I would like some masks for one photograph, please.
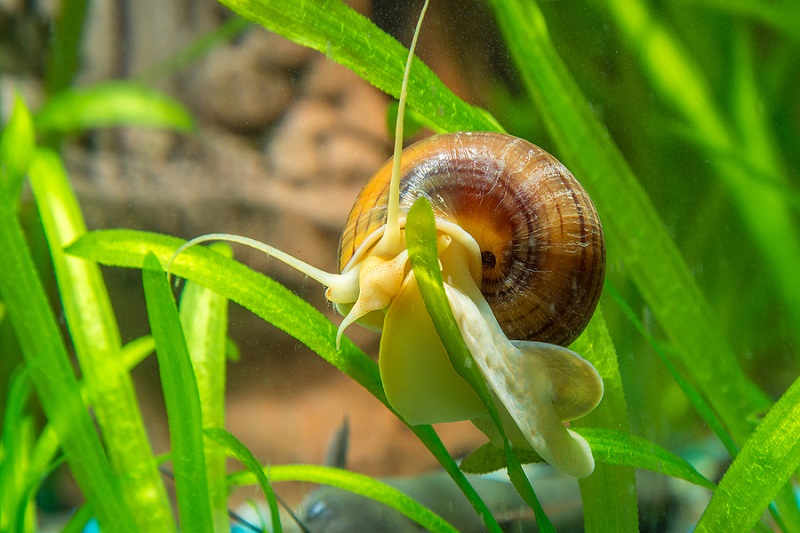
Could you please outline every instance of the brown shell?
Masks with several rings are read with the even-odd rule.
[[[593,204],[584,189],[564,166],[544,150],[522,139],[498,133],[458,133],[430,137],[403,150],[400,189],[400,214],[404,215],[419,196],[430,199],[435,216],[459,225],[476,239],[482,252],[483,274],[481,290],[505,333],[510,339],[540,341],[567,346],[580,334],[592,316],[601,292],[605,270],[605,247],[601,225]],[[345,268],[364,239],[386,222],[391,165],[389,160],[361,191],[351,211],[339,245],[340,271]]]

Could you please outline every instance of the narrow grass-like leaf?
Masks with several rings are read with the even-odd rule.
[[[357,382],[391,410],[383,390],[377,364],[344,336],[339,351],[335,347],[336,328],[330,321],[307,303],[273,280],[255,272],[241,264],[200,247],[191,247],[173,260],[171,272],[196,282],[241,305],[275,326],[290,334]],[[184,241],[172,237],[128,230],[106,230],[86,234],[69,247],[69,252],[109,265],[142,268],[145,255],[152,250],[165,263]],[[410,427],[456,482],[475,507],[486,506],[452,458],[431,426],[420,425]],[[487,509],[484,514],[491,531],[499,531],[499,527]]]
[[[630,434],[608,429],[594,428],[576,428],[577,432],[589,442],[598,461],[604,462],[608,464],[621,465],[649,470],[669,476],[688,481],[699,486],[713,490],[715,486],[700,474],[685,460],[671,452],[648,441]]]
[[[542,14],[535,3],[516,0],[491,0],[492,5],[507,43],[527,89],[536,102],[566,164],[589,191],[602,218],[611,261],[622,261],[657,319],[669,336],[678,356],[697,386],[718,414],[737,442],[745,442],[753,428],[753,416],[769,405],[768,399],[744,374],[723,331],[649,199],[602,124],[600,124],[552,45]]]
[[[456,462],[450,454],[432,426],[428,425],[417,425],[409,427],[425,445],[459,487],[470,502],[473,507],[484,518],[484,524],[489,531],[501,531],[500,526],[492,515],[485,503],[477,493]]]
[[[724,150],[740,153],[754,166],[768,175],[780,177],[782,183],[788,183],[779,158],[770,142],[771,136],[762,111],[763,102],[747,65],[749,58],[743,58],[741,49],[734,48],[740,55],[737,59],[733,87],[740,127],[735,131],[731,120],[723,115],[700,65],[695,64],[694,56],[642,0],[612,0],[604,4],[639,60],[642,70],[648,77],[654,91],[687,122],[688,126],[711,144]],[[776,287],[795,323],[800,323],[800,284],[796,283],[796,276],[800,268],[800,238],[794,218],[782,194],[774,187],[752,179],[746,167],[711,152],[707,154],[721,181],[728,189],[761,256],[777,282]]]
[[[48,100],[35,117],[35,126],[40,133],[74,133],[90,128],[96,128],[118,126],[136,126],[166,128],[182,131],[190,131],[194,128],[192,117],[180,103],[162,93],[132,82],[110,82],[86,88],[66,90]]]
[[[277,465],[268,467],[271,482],[298,481],[316,483],[340,488],[372,499],[395,509],[414,521],[426,531],[455,533],[456,531],[450,524],[402,492],[382,482],[367,476],[339,468],[313,465]],[[232,485],[239,486],[251,485],[257,482],[254,475],[248,471],[240,471],[229,476],[229,481]]]
[[[56,455],[59,450],[59,442],[56,434],[51,425],[47,425],[39,434],[36,439],[29,457],[29,463],[27,477],[21,493],[20,506],[16,513],[18,521],[16,526],[11,529],[18,532],[23,530],[22,521],[26,519],[25,512],[36,513],[36,499],[42,485],[50,476],[54,472],[65,463],[65,457]]]
[[[5,188],[7,196],[15,201],[19,196],[24,178],[35,144],[35,136],[32,117],[21,97],[14,92],[14,103],[12,113],[0,136],[0,186]]]
[[[681,0],[681,2],[689,5],[693,4],[708,7],[744,18],[749,18],[766,24],[780,31],[788,38],[793,40],[796,44],[800,44],[800,4],[791,1],[777,2],[766,0]]]
[[[50,309],[20,227],[12,211],[10,199],[3,193],[0,197],[0,261],[0,291],[24,354],[34,386],[48,420],[52,424],[64,450],[72,473],[87,500],[92,506],[101,525],[109,530],[135,531],[135,522],[121,494],[118,480],[113,473],[104,452],[93,423],[81,398],[78,384],[70,364],[66,348],[60,336],[55,318]]]
[[[46,84],[48,93],[52,95],[70,86],[78,68],[80,47],[87,8],[88,0],[65,0],[59,4],[59,10],[55,22],[52,27],[52,33],[47,61]]]
[[[264,468],[256,459],[247,447],[238,440],[235,436],[221,428],[208,427],[204,429],[204,433],[207,437],[221,445],[227,450],[229,455],[235,458],[243,464],[255,477],[264,494],[269,506],[271,515],[272,529],[272,533],[281,533],[282,529],[277,500],[270,481],[265,473]]]
[[[575,428],[575,431],[585,438],[590,445],[596,461],[602,464],[635,468],[648,470],[678,479],[684,480],[699,486],[713,490],[716,486],[704,477],[684,459],[661,447],[631,434],[614,430],[598,428]],[[480,447],[462,461],[461,466],[466,473],[484,474],[505,468],[505,454],[489,442]],[[521,455],[521,460],[526,463],[538,463],[544,461],[534,452],[530,451]]]
[[[656,353],[697,412],[708,426],[721,441],[730,455],[733,458],[738,453],[738,449],[717,416],[694,386],[685,379],[677,370],[672,362],[673,355],[669,355],[667,349],[657,342],[612,284],[606,282],[606,289],[611,297],[616,301],[623,313],[638,331],[647,341]]]
[[[22,367],[18,367],[10,377],[6,408],[3,414],[3,423],[0,435],[0,463],[4,465],[0,470],[0,531],[16,531],[33,533],[36,529],[34,498],[25,489],[28,478],[31,477],[31,454],[33,446],[34,430],[33,418],[27,411],[27,405],[32,393],[29,373]],[[44,473],[40,471],[32,474],[40,476]]]
[[[87,506],[82,506],[76,510],[62,530],[61,533],[82,533],[86,531],[88,523],[93,520],[91,507]]]
[[[406,240],[409,252],[409,258],[427,310],[445,347],[453,367],[470,385],[476,392],[487,409],[503,440],[509,476],[520,494],[534,511],[537,523],[541,531],[554,531],[553,527],[540,504],[507,439],[499,414],[487,385],[462,337],[452,312],[444,289],[437,252],[435,220],[430,202],[423,197],[416,201],[408,213],[406,223]],[[480,513],[483,509],[475,509]]]
[[[769,504],[800,466],[800,409],[800,380],[798,378],[766,415],[726,472],[696,528],[697,532],[726,531],[747,531],[751,529]]]
[[[166,277],[156,257],[149,253],[144,260],[143,281],[148,314],[152,333],[155,343],[170,432],[171,450],[181,527],[183,531],[213,532],[213,526],[206,473],[201,411],[197,384],[185,340],[178,313]]]
[[[338,0],[306,0],[301,2],[282,0],[219,0],[225,5],[238,14],[300,44],[320,51],[333,60],[349,68],[386,93],[398,98],[408,50],[362,15]],[[420,112],[427,125],[435,130],[454,131],[465,129],[480,131],[502,131],[501,127],[493,117],[484,111],[466,104],[453,94],[426,65],[416,59],[411,67],[408,91],[408,104]]]
[[[584,530],[601,532],[612,531],[639,531],[635,473],[633,467],[605,464],[597,464],[593,474],[587,478],[579,480],[581,498],[583,502]],[[618,430],[625,433],[631,432],[627,406],[615,348],[609,334],[600,307],[583,333],[570,347],[593,364],[603,379],[604,393],[602,402],[589,414],[570,423],[573,429],[597,427]]]
[[[125,500],[130,503],[137,525],[141,531],[168,531],[173,522],[169,501],[154,460],[133,384],[121,356],[121,339],[111,304],[99,267],[96,263],[65,255],[62,247],[86,232],[86,227],[76,198],[57,154],[47,149],[38,149],[34,154],[29,170],[30,181],[50,249],[64,312],[92,405],[103,433],[111,464],[119,476]]]
[[[203,427],[224,427],[226,367],[225,347],[227,338],[228,302],[223,297],[193,282],[187,282],[182,292],[180,306],[180,315],[193,368],[197,380]],[[225,529],[228,523],[227,510],[227,492],[225,487],[226,471],[226,457],[224,448],[209,442],[205,449],[206,468],[215,530],[219,531]],[[225,245],[214,246],[226,257],[230,257],[232,253],[229,247]]]
[[[241,305],[275,326],[298,339],[319,355],[354,379],[381,401],[386,404],[377,364],[345,337],[338,352],[335,345],[336,327],[313,307],[273,280],[248,268],[242,264],[201,247],[192,247],[176,257],[171,266],[171,273],[196,282]],[[153,251],[164,265],[184,241],[173,237],[129,230],[105,230],[87,233],[68,248],[70,253],[109,265],[142,268],[147,251]]]
[[[130,370],[139,364],[145,358],[155,351],[155,344],[153,338],[148,335],[133,340],[124,345],[121,349],[121,358],[125,367]]]

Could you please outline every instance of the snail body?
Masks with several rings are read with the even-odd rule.
[[[417,198],[426,197],[431,203],[437,220],[450,222],[472,236],[478,245],[480,254],[470,265],[483,294],[506,335],[511,339],[537,341],[567,346],[580,334],[592,316],[601,292],[605,267],[605,250],[600,222],[590,198],[568,170],[547,152],[524,140],[506,134],[469,132],[432,136],[404,150],[400,174],[399,212],[405,214]],[[371,235],[386,223],[391,171],[390,161],[368,183],[357,198],[348,218],[339,244],[339,268],[346,273],[361,257]]]

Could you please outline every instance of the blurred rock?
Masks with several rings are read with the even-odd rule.
[[[216,124],[234,131],[253,132],[262,131],[269,127],[284,111],[293,94],[288,73],[270,60],[267,47],[271,41],[260,42],[261,46],[253,44],[255,40],[250,37],[240,44],[218,48],[207,57],[188,82],[188,97],[199,119],[204,122]],[[255,29],[247,34],[263,34],[263,30]]]

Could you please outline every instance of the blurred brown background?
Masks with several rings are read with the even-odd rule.
[[[212,0],[132,1],[96,0],[90,3],[77,86],[118,78],[139,78],[180,100],[197,117],[198,133],[187,135],[149,129],[116,129],[91,132],[67,141],[64,156],[90,229],[121,227],[161,232],[188,238],[211,232],[238,233],[266,242],[326,270],[335,271],[337,240],[356,194],[371,175],[392,154],[385,116],[390,98],[327,58],[254,26],[196,60],[164,74],[157,67],[203,35],[223,24],[232,14]],[[241,359],[228,365],[228,426],[264,463],[322,462],[329,437],[347,415],[351,426],[350,468],[375,475],[418,472],[436,464],[410,432],[363,389],[291,338],[232,304],[230,334],[241,350]],[[480,104],[479,94],[468,94],[497,55],[494,38],[476,4],[467,0],[433,4],[420,43],[420,55],[461,96]],[[20,88],[27,103],[35,109],[43,94],[42,73],[48,26],[60,3],[0,0],[0,89],[6,118],[12,87]],[[148,332],[139,272],[120,269],[105,270],[126,341]],[[152,356],[133,372],[157,453],[168,450],[169,443],[156,363]],[[236,258],[279,280],[336,321],[340,319],[315,282],[259,254],[237,247]],[[349,3],[407,44],[421,3],[357,0]],[[453,453],[465,453],[485,440],[467,423],[442,426],[441,434]],[[347,332],[368,354],[377,355],[377,334],[352,326]]]

